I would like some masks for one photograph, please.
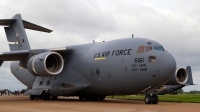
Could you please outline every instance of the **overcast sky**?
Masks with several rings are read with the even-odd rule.
[[[179,67],[185,67],[188,65],[192,66],[193,79],[196,84],[200,84],[200,49],[198,45],[200,44],[200,13],[199,0],[132,0],[57,0],[26,0],[28,1],[20,0],[0,0],[0,19],[7,19],[12,18],[15,14],[20,13],[23,19],[24,20],[43,26],[53,30],[52,34],[29,30],[26,30],[30,45],[32,49],[43,48],[51,48],[72,45],[90,43],[94,40],[97,41],[106,41],[123,38],[130,38],[132,33],[136,37],[148,38],[156,41],[163,45],[167,51],[168,51],[174,56]],[[9,68],[10,62],[4,62],[0,70],[0,89],[20,90],[20,89],[27,88],[17,80],[11,73]],[[1,44],[0,52],[9,51],[9,48],[4,29],[2,26],[0,29],[0,46]],[[184,88],[184,91],[196,90],[200,90],[200,85],[196,85],[194,86],[189,86]]]

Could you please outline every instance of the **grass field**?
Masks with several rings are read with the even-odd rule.
[[[183,94],[173,95],[168,94],[164,95],[158,95],[159,101],[168,102],[180,102],[195,103],[200,103],[200,94]],[[145,95],[120,95],[116,96],[112,97],[114,96],[108,96],[108,98],[113,98],[111,97],[115,98],[120,99],[137,100],[144,100]]]

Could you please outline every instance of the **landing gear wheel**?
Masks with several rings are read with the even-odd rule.
[[[49,100],[50,100],[50,96],[45,96],[46,98],[44,99]]]
[[[144,100],[146,104],[151,104],[152,102],[152,96],[150,95],[146,95]]]
[[[35,100],[38,100],[39,98],[39,96],[35,96]]]
[[[85,100],[87,101],[91,100],[91,97],[87,96],[85,96]]]
[[[105,96],[100,96],[99,99],[101,101],[105,99]]]
[[[94,96],[90,99],[94,101],[98,100],[98,97],[97,96]]]
[[[50,96],[42,96],[42,100],[50,100]]]
[[[35,96],[34,95],[30,95],[30,100],[35,100]]]
[[[42,100],[46,100],[44,95],[43,97],[42,95]]]
[[[79,96],[79,100],[83,101],[85,98],[84,96]]]
[[[158,96],[156,95],[152,95],[152,104],[157,104],[158,102]]]
[[[50,96],[43,96],[43,100],[50,100]]]
[[[58,96],[52,96],[52,100],[57,100],[58,98]]]

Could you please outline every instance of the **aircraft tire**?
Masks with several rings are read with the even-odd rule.
[[[39,98],[39,96],[35,96],[35,100],[38,100]]]
[[[79,100],[83,101],[85,98],[84,96],[79,96]]]
[[[91,100],[91,98],[87,96],[85,98],[86,102],[87,101]]]
[[[101,101],[105,99],[105,96],[100,96],[99,99]]]
[[[30,95],[30,100],[35,100],[35,96],[34,95]]]
[[[152,96],[150,95],[146,95],[144,100],[146,104],[151,104],[152,102]]]
[[[45,100],[45,96],[42,96],[42,100]]]
[[[58,98],[58,96],[52,96],[52,100],[57,100]]]
[[[90,96],[86,96],[85,99],[87,101],[92,101],[94,99]]]
[[[92,99],[93,101],[97,101],[98,99],[98,97],[97,96],[93,96]]]
[[[159,99],[158,100],[158,96],[156,95],[152,95],[152,104],[157,104]]]
[[[94,101],[98,100],[98,97],[96,96],[86,96],[85,99],[87,101]]]
[[[50,100],[50,96],[45,96],[46,98],[46,100]]]

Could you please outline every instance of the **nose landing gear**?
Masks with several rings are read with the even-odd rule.
[[[155,94],[149,95],[151,94],[146,94],[146,95],[144,100],[146,104],[157,104],[159,99],[158,100],[158,96]]]

